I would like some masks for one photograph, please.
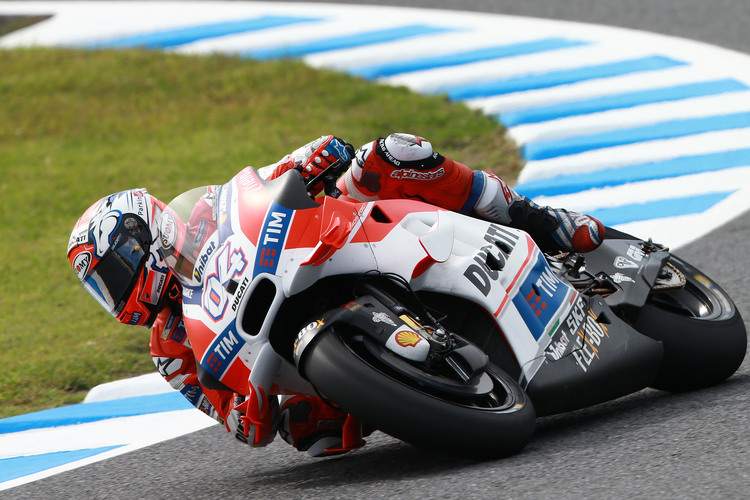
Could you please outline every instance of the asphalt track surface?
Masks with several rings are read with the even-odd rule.
[[[539,420],[535,438],[521,454],[501,460],[478,462],[425,453],[378,433],[368,439],[367,447],[342,457],[317,460],[295,451],[279,439],[263,450],[252,450],[228,440],[223,430],[216,427],[2,492],[0,498],[212,498],[348,498],[562,498],[747,498],[750,491],[750,396],[750,362],[747,358],[736,375],[720,386],[680,395],[648,390],[585,410]],[[639,29],[699,40],[750,54],[750,39],[745,35],[750,6],[742,0],[697,1],[693,0],[526,0],[382,1],[365,3],[456,9],[581,21]],[[722,284],[739,306],[744,318],[750,318],[750,293],[745,286],[749,273],[742,268],[750,227],[746,213],[725,226],[677,252]]]

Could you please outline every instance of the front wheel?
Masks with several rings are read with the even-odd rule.
[[[531,402],[514,379],[490,363],[482,376],[481,391],[476,385],[463,387],[459,379],[453,380],[450,374],[433,372],[418,364],[408,363],[382,346],[347,326],[336,325],[320,333],[306,350],[299,366],[300,370],[323,395],[362,421],[392,436],[418,447],[453,455],[477,458],[485,458],[509,455],[522,449],[531,439],[535,425],[535,413]]]
[[[640,313],[634,326],[640,332],[664,344],[664,360],[652,387],[663,390],[674,391],[690,390],[718,383],[732,375],[739,367],[745,356],[747,344],[747,336],[744,323],[736,307],[728,296],[719,286],[693,266],[672,255],[669,262],[686,279],[683,287],[653,294]]]

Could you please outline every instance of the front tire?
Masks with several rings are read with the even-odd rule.
[[[715,283],[691,265],[672,255],[669,262],[684,275],[686,282],[683,288],[666,292],[654,293],[641,311],[634,326],[640,332],[664,344],[664,359],[656,379],[651,386],[665,391],[682,391],[695,389],[719,383],[733,374],[740,366],[745,356],[747,345],[747,336],[744,323],[735,305],[724,291]]]
[[[323,395],[362,421],[396,438],[422,448],[453,455],[476,458],[505,456],[519,451],[531,440],[535,425],[535,414],[531,402],[517,383],[503,371],[490,363],[486,373],[492,381],[492,388],[488,393],[480,395],[451,390],[440,391],[438,379],[435,384],[414,381],[395,367],[404,361],[379,344],[343,325],[334,325],[317,336],[312,345],[308,346],[299,365],[300,370]],[[421,376],[430,377],[429,373],[423,372]]]

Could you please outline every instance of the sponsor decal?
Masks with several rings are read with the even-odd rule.
[[[395,340],[398,345],[402,347],[414,347],[423,340],[418,334],[410,330],[403,330],[398,332],[395,336]]]
[[[376,323],[382,322],[395,327],[396,323],[392,320],[388,314],[384,312],[373,312],[372,321]]]
[[[207,248],[204,253],[200,255],[197,264],[198,264],[194,271],[193,277],[198,281],[202,281],[203,271],[204,273],[206,265],[209,261],[211,256],[216,248],[216,242],[212,240],[210,244]]]
[[[569,332],[573,332],[577,331],[580,327],[583,321],[586,317],[586,304],[583,298],[579,297],[575,304],[572,308],[568,316],[565,321],[565,325],[567,326]]]
[[[323,327],[325,323],[323,319],[319,319],[310,323],[299,331],[293,345],[293,353],[297,354],[298,345],[300,341],[306,333],[316,330]]]
[[[200,364],[216,378],[220,380],[226,372],[231,364],[238,355],[244,342],[237,332],[233,323],[220,334],[216,336],[207,349]]]
[[[160,298],[166,282],[166,274],[152,270],[147,273],[145,282],[140,297],[141,301],[156,305]]]
[[[157,370],[161,376],[165,379],[179,370],[182,366],[182,361],[180,358],[158,357],[152,358]]]
[[[611,276],[612,279],[615,283],[620,284],[624,282],[628,282],[635,283],[635,280],[628,276],[618,272]]]
[[[631,244],[628,249],[626,253],[627,255],[637,262],[641,262],[646,254],[642,249],[635,246]]]
[[[71,234],[67,249],[68,253],[74,247],[83,244],[88,243],[88,239],[89,240],[87,231],[84,227],[78,234]]]
[[[192,384],[188,384],[180,391],[185,398],[194,406],[198,407],[201,400],[206,398],[202,398],[202,391],[200,386]]]
[[[562,331],[557,339],[552,341],[545,350],[545,354],[548,359],[555,361],[560,360],[565,354],[568,347],[570,343],[570,337],[568,331]]]
[[[614,261],[613,265],[619,269],[623,269],[638,268],[638,264],[635,262],[623,256],[617,256]]]
[[[213,410],[213,406],[210,401],[205,395],[201,395],[200,402],[199,404],[195,405],[197,409],[206,414],[207,415],[211,416]]]
[[[445,169],[442,167],[435,171],[421,171],[413,169],[398,169],[391,172],[390,177],[395,179],[404,180],[429,181],[440,178],[445,175]]]
[[[177,224],[174,216],[171,212],[165,211],[160,219],[159,228],[159,232],[163,248],[168,249],[176,247],[177,233]]]
[[[424,341],[419,335],[407,326],[402,325],[389,337],[385,345],[391,351],[400,356],[413,361],[424,361],[429,354],[430,347],[428,342]]]
[[[354,160],[355,166],[359,167],[359,169],[354,171],[355,179],[359,181],[359,177],[357,176],[357,172],[361,172],[366,162],[373,150],[372,142],[362,146],[356,150]]]
[[[357,310],[363,306],[359,303],[352,301],[340,307],[345,308],[353,312]]]
[[[585,372],[587,371],[594,359],[599,359],[599,353],[598,348],[609,336],[606,327],[598,322],[595,317],[593,311],[589,311],[584,326],[577,331],[578,338],[576,338],[577,346],[572,352],[578,366]]]
[[[144,193],[140,190],[136,190],[132,192],[132,200],[133,212],[135,213],[143,219],[148,221],[147,201]]]
[[[324,319],[319,319],[312,322],[300,330],[297,336],[297,340],[301,339],[304,334],[310,331],[319,329],[325,325]]]
[[[561,359],[565,354],[572,340],[581,326],[586,317],[587,306],[583,298],[579,296],[562,325],[557,331],[550,333],[553,338],[545,351],[547,358],[554,361]]]
[[[181,344],[185,341],[186,337],[186,330],[181,316],[178,321],[174,322],[174,326],[169,326],[169,320],[168,323],[169,333],[168,338],[173,341]],[[170,320],[174,321],[175,316],[170,316]]]
[[[387,149],[385,143],[385,139],[380,138],[379,143],[380,149],[387,160],[389,162],[393,165],[397,166],[401,166],[401,161],[395,158]]]
[[[137,325],[140,320],[142,315],[140,312],[134,311],[131,316],[130,321],[129,319],[129,324],[133,325]]]
[[[259,237],[253,277],[264,272],[275,274],[278,265],[279,259],[292,217],[293,211],[274,202],[269,209],[263,224]]]
[[[561,283],[561,282],[552,272],[550,268],[545,268],[535,283],[536,287],[535,290],[544,292],[544,294],[551,297],[556,294]]]
[[[238,307],[242,297],[247,289],[249,282],[249,278],[245,277],[242,281],[235,293],[235,298],[232,305],[232,311],[236,311]]]
[[[516,243],[518,239],[518,235],[505,229],[501,226],[493,224],[489,226],[484,238],[489,244],[482,247],[473,259],[474,262],[467,267],[463,274],[468,279],[484,296],[488,296],[492,288],[493,282],[497,281],[500,274],[499,270],[488,266],[487,261],[489,256],[498,263],[498,268],[504,267],[505,263]]]
[[[554,334],[553,339],[545,350],[545,357],[551,361],[557,361],[566,356],[573,356],[576,364],[583,372],[587,372],[594,360],[599,358],[599,348],[609,337],[606,326],[599,323],[593,311],[588,308],[580,296],[562,326]]]
[[[542,336],[564,302],[570,289],[562,283],[550,269],[543,255],[539,253],[529,273],[519,287],[518,292],[511,300],[524,320],[532,335],[537,340]]]
[[[89,269],[92,259],[91,253],[87,252],[82,252],[74,259],[73,266],[75,272],[79,280],[83,281]]]

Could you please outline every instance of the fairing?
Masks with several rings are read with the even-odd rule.
[[[257,386],[271,393],[315,392],[298,374],[293,364],[271,348],[274,323],[297,325],[295,332],[324,314],[309,304],[298,308],[282,307],[321,283],[333,283],[329,279],[375,272],[396,274],[407,280],[415,291],[437,292],[476,304],[496,323],[496,335],[503,335],[519,366],[521,386],[528,387],[538,373],[545,373],[544,391],[554,384],[555,367],[577,362],[575,355],[562,357],[565,361],[559,364],[548,355],[568,319],[590,310],[589,302],[549,268],[544,256],[526,233],[408,199],[357,203],[328,197],[313,202],[307,195],[296,171],[291,171],[270,182],[262,181],[253,169],[247,168],[225,185],[215,187],[212,210],[217,229],[198,249],[189,247],[191,238],[169,231],[192,216],[183,208],[168,207],[162,243],[178,249],[164,255],[184,279],[183,310],[191,344],[203,369],[225,385],[243,393]],[[200,190],[184,197],[191,202],[203,195]],[[188,252],[179,247],[178,242],[187,242]],[[286,317],[309,313],[319,316]],[[587,377],[585,371],[573,377]]]

